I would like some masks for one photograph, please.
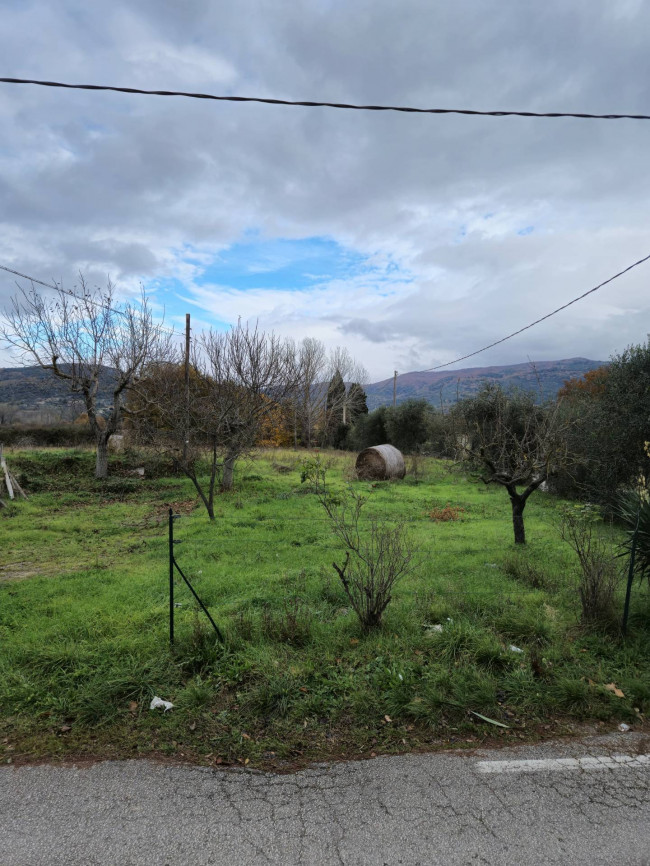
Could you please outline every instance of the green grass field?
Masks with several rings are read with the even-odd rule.
[[[115,458],[108,484],[92,480],[93,456],[86,451],[9,451],[8,462],[31,497],[0,512],[0,747],[8,761],[71,756],[167,755],[199,761],[285,768],[314,760],[477,743],[487,738],[538,737],[583,720],[642,725],[650,707],[650,609],[647,586],[635,585],[628,637],[580,627],[576,556],[558,535],[558,503],[550,494],[533,494],[526,510],[527,547],[516,551],[505,491],[476,484],[442,461],[420,460],[420,476],[393,483],[352,482],[367,498],[366,515],[405,521],[419,552],[419,567],[398,585],[380,631],[364,636],[331,564],[342,553],[315,495],[300,481],[300,453],[268,451],[239,466],[236,492],[218,497],[215,523],[210,523],[188,480],[165,473],[161,461],[129,454]],[[176,643],[169,647],[167,508],[183,515],[175,524],[178,560],[227,637],[222,647],[182,581],[176,581]],[[342,489],[351,475],[353,455],[326,454],[329,482]],[[448,504],[460,509],[457,520],[435,522],[429,513]],[[148,709],[154,694],[176,705],[168,714]],[[143,480],[127,473],[140,464],[148,470]],[[615,544],[615,531],[603,525],[599,531]],[[479,718],[476,713],[509,726],[501,729]]]

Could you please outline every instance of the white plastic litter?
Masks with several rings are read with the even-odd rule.
[[[442,624],[428,624],[430,625],[425,625],[426,631],[429,632],[442,632],[443,628]]]
[[[512,652],[519,653],[523,653],[522,649],[514,645],[510,645],[508,649]]]
[[[618,727],[618,730],[622,732],[627,732],[630,730],[630,726],[624,723],[620,723]]]
[[[151,710],[158,708],[163,708],[165,712],[174,707],[173,703],[164,700],[156,696],[155,695],[151,702],[150,707]]]

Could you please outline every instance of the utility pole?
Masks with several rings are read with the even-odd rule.
[[[185,463],[188,457],[189,441],[189,436],[190,396],[190,314],[186,313],[185,344],[185,366],[184,370],[185,376],[185,424],[183,450],[183,457]]]
[[[393,392],[393,407],[397,406],[396,405],[396,382],[398,374],[397,370],[394,371]]]

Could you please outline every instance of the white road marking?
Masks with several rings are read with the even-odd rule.
[[[476,764],[477,771],[484,774],[507,773],[523,773],[574,770],[611,770],[625,768],[637,769],[650,766],[650,755],[612,755],[610,756],[589,756],[577,758],[524,759],[520,760],[482,761]]]

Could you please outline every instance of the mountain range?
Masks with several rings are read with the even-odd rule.
[[[581,377],[587,372],[603,365],[605,362],[580,358],[570,358],[561,360],[498,366],[474,367],[451,371],[447,370],[405,373],[396,377],[396,400],[398,404],[410,399],[424,399],[436,406],[449,406],[458,399],[475,394],[485,381],[499,383],[506,389],[515,388],[539,393],[541,400],[552,399],[568,378]],[[393,401],[393,377],[367,386],[368,406],[370,410],[382,405],[391,405]]]
[[[411,372],[398,375],[396,385],[396,402],[401,403],[408,399],[425,399],[436,406],[448,406],[460,398],[476,393],[484,382],[498,382],[505,388],[513,387],[538,392],[542,399],[553,398],[566,379],[582,376],[589,371],[603,365],[604,362],[582,358],[571,358],[562,360],[499,366],[475,367],[451,371]],[[0,405],[12,406],[24,421],[33,413],[59,414],[62,419],[83,411],[78,398],[71,395],[65,384],[55,379],[48,371],[33,366],[0,369]],[[393,378],[366,385],[369,410],[393,403]],[[106,404],[110,397],[109,390],[99,393],[99,406]]]

